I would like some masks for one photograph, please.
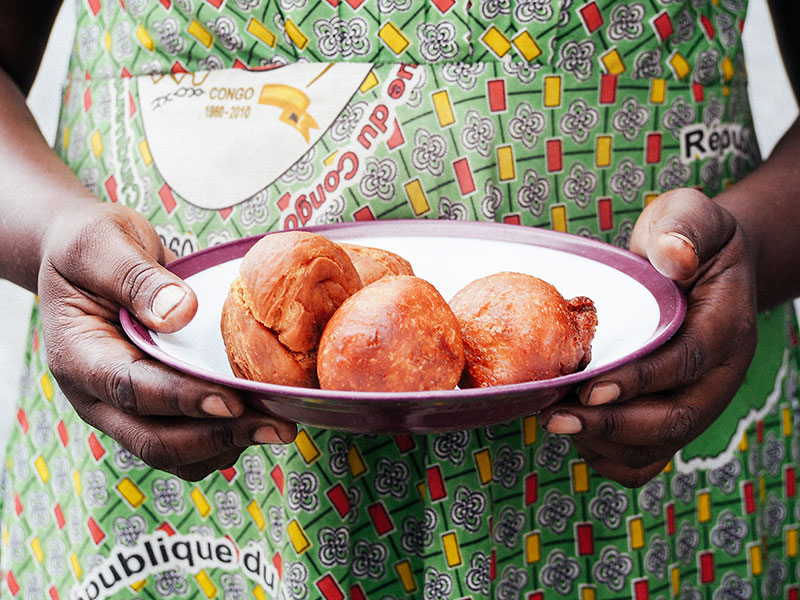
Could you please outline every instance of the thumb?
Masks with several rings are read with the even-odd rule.
[[[683,188],[667,192],[659,196],[644,209],[633,230],[630,247],[631,251],[648,259],[655,268],[665,276],[679,282],[684,282],[693,278],[701,267],[729,241],[737,228],[733,216],[703,193],[691,188]]]
[[[187,325],[197,311],[197,298],[190,286],[160,264],[167,260],[167,253],[157,233],[145,219],[127,207],[106,205],[99,208],[80,233],[62,251],[57,270],[68,280],[93,296],[98,300],[124,306],[148,328],[165,333],[174,332]]]

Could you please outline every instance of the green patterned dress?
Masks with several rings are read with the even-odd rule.
[[[746,0],[79,0],[75,43],[55,148],[91,191],[146,214],[168,246],[180,255],[247,235],[291,227],[369,219],[452,219],[494,221],[566,231],[626,247],[638,212],[660,191],[694,185],[713,196],[751,170],[759,161],[749,110],[741,38]],[[39,318],[34,313],[27,352],[28,367],[7,454],[0,548],[3,598],[153,598],[423,600],[578,598],[798,599],[800,587],[798,344],[794,315],[788,307],[762,315],[756,360],[741,391],[711,429],[675,456],[664,472],[639,489],[626,489],[592,472],[565,437],[542,432],[534,416],[497,426],[428,436],[358,436],[300,426],[296,443],[248,449],[234,466],[193,484],[153,469],[77,418],[46,367]]]

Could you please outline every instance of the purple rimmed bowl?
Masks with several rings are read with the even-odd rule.
[[[551,283],[567,298],[583,294],[593,299],[598,310],[598,326],[593,346],[593,359],[584,371],[551,379],[487,388],[398,393],[347,392],[282,386],[236,378],[230,370],[219,330],[221,307],[231,282],[236,277],[239,260],[262,236],[250,237],[202,250],[170,263],[167,268],[188,282],[198,295],[198,313],[187,327],[174,334],[159,334],[146,328],[124,308],[120,313],[122,327],[133,342],[146,353],[169,366],[202,379],[239,389],[251,405],[276,416],[306,425],[359,433],[431,433],[487,426],[532,414],[563,398],[581,382],[644,356],[667,341],[679,329],[686,312],[686,300],[676,284],[658,273],[646,260],[625,250],[588,238],[541,229],[493,223],[416,220],[396,220],[348,223],[303,228],[334,240],[384,248],[409,259],[417,275],[431,282],[447,300],[473,279],[503,270],[532,274]]]

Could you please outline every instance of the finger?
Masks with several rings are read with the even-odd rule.
[[[227,418],[240,416],[245,409],[241,396],[231,388],[200,380],[171,368],[149,357],[122,337],[117,329],[100,318],[82,316],[69,330],[70,345],[62,349],[57,360],[52,361],[52,372],[61,386],[77,390],[92,398],[101,399],[123,413],[159,416],[218,417]],[[74,364],[80,365],[76,372]]]
[[[162,332],[173,332],[185,326],[197,311],[197,300],[195,294],[185,282],[162,266],[168,257],[155,231],[140,215],[124,207],[107,208],[106,219],[95,218],[64,252],[55,268],[64,278],[97,296],[113,300],[128,309],[148,328]]]
[[[678,189],[664,193],[646,207],[637,221],[632,234],[630,246],[631,251],[647,258],[656,269],[664,275],[676,281],[686,281],[692,278],[701,266],[718,252],[734,234],[736,227],[735,219],[725,210],[702,193],[693,189]]]
[[[153,468],[174,472],[179,468],[215,460],[224,454],[229,462],[233,452],[257,444],[279,444],[292,442],[296,434],[296,425],[250,409],[236,419],[217,419],[211,420],[179,419],[167,417],[144,417],[123,413],[108,405],[85,397],[72,400],[79,415],[91,425],[113,438],[122,446]]]
[[[224,470],[235,465],[244,449],[237,448],[223,453],[210,459],[189,465],[185,465],[167,470],[182,479],[188,481],[199,481],[214,472]]]
[[[616,443],[598,438],[587,438],[580,441],[581,448],[592,455],[595,461],[601,458],[626,466],[631,469],[640,469],[656,463],[667,461],[681,448],[677,446],[670,446],[630,445]]]
[[[578,398],[589,407],[628,400],[639,396],[691,385],[706,376],[709,370],[720,363],[731,363],[745,369],[752,353],[753,339],[752,333],[756,326],[751,315],[741,314],[734,307],[728,314],[719,307],[733,305],[737,300],[734,294],[720,292],[716,302],[712,301],[706,302],[704,298],[694,298],[693,310],[689,311],[680,332],[666,343],[649,354],[590,380],[583,384],[578,391]]]
[[[594,406],[586,406],[574,401],[568,402],[543,410],[540,416],[542,427],[552,433],[566,433],[579,437],[585,444],[587,439],[598,439],[619,444],[675,448],[682,447],[700,434],[718,417],[737,390],[742,379],[737,370],[729,366],[721,366],[708,373],[699,383],[665,394],[650,395],[637,397],[634,401]]]
[[[671,458],[663,458],[655,462],[637,467],[632,467],[613,459],[604,456],[593,451],[577,441],[573,440],[576,449],[592,469],[605,478],[615,481],[628,488],[638,488],[645,484],[663,471]]]

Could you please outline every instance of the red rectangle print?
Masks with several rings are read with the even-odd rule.
[[[563,168],[562,143],[560,139],[552,139],[546,141],[547,171],[552,172],[561,171]]]
[[[493,112],[501,112],[506,110],[507,106],[505,83],[504,79],[496,79],[487,82],[487,93],[490,111]]]

